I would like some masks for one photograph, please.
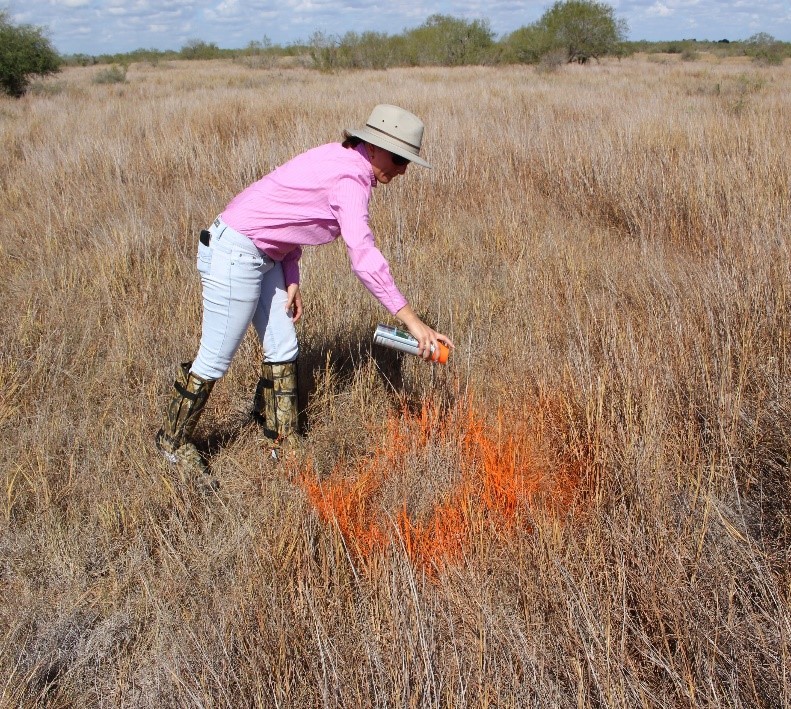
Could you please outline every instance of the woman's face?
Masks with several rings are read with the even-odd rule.
[[[401,164],[396,164],[393,154],[384,149],[374,145],[368,144],[367,149],[375,177],[378,183],[384,184],[388,183],[397,176],[405,173],[409,163]],[[396,161],[400,161],[398,156],[394,156]]]

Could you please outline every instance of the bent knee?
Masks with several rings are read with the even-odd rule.
[[[298,340],[294,338],[282,342],[273,347],[265,349],[264,357],[264,361],[268,363],[283,363],[292,362],[297,359],[299,352]]]
[[[226,363],[222,362],[205,360],[199,357],[193,363],[190,371],[202,379],[209,381],[215,381],[221,379],[227,372],[231,362]]]

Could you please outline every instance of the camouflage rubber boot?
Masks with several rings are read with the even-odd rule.
[[[274,441],[277,437],[277,432],[275,428],[275,423],[274,384],[271,364],[263,363],[261,369],[261,376],[257,384],[254,396],[253,405],[252,418],[263,430],[266,437]]]
[[[163,426],[156,435],[156,445],[166,459],[178,467],[185,481],[190,480],[199,488],[215,490],[219,487],[218,483],[209,472],[207,466],[198,450],[190,440],[213,387],[216,382],[204,379],[190,372],[191,361],[180,365],[174,385],[173,395],[168,406]]]
[[[265,436],[271,441],[270,448],[276,458],[278,451],[296,450],[301,447],[302,442],[298,432],[297,362],[269,363],[262,364],[262,376],[258,383],[255,396],[253,416],[263,427]]]

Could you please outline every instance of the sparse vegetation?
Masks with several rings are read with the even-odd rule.
[[[785,55],[783,45],[773,37],[767,33],[762,32],[754,35],[747,39],[745,43],[746,47],[746,53],[759,63],[766,65],[777,65],[782,64]]]
[[[213,42],[207,42],[197,39],[192,39],[183,46],[180,52],[181,57],[188,60],[206,60],[220,58],[222,54],[217,44]]]
[[[0,99],[0,259],[0,482],[0,670],[3,706],[275,706],[782,707],[790,704],[791,478],[790,133],[779,129],[791,109],[791,77],[784,66],[755,66],[742,60],[687,63],[674,56],[666,62],[604,60],[547,75],[533,67],[435,67],[327,73],[301,68],[255,69],[225,60],[131,64],[123,92],[94,84],[94,66],[67,68],[58,94]],[[373,195],[371,225],[400,285],[420,313],[456,339],[449,367],[434,367],[371,346],[372,327],[387,316],[351,274],[342,244],[305,252],[300,365],[307,414],[306,451],[281,465],[262,455],[261,435],[247,417],[261,352],[251,333],[205,411],[197,436],[223,486],[210,500],[183,486],[152,446],[177,363],[196,352],[200,318],[199,282],[194,267],[197,235],[244,185],[302,150],[339,137],[382,100],[403,105],[424,118],[431,171],[415,169]]]
[[[791,43],[777,41],[766,33],[759,33],[742,42],[726,40],[702,41],[691,39],[654,42],[626,40],[627,25],[611,5],[593,0],[560,0],[552,5],[538,21],[518,28],[497,40],[486,18],[472,20],[441,14],[431,15],[426,21],[397,35],[376,31],[349,31],[341,36],[316,29],[304,44],[300,42],[284,46],[273,44],[267,36],[240,49],[221,48],[215,43],[192,38],[179,50],[140,49],[122,54],[92,56],[80,53],[62,59],[68,65],[115,64],[127,66],[135,62],[157,65],[160,61],[228,59],[252,68],[270,68],[280,65],[310,65],[326,73],[346,69],[385,69],[395,67],[434,66],[504,65],[520,63],[558,68],[558,58],[565,57],[564,62],[581,63],[607,56],[626,57],[636,54],[677,55],[684,61],[696,61],[706,54],[719,58],[751,56],[761,65],[778,65],[791,55]]]
[[[120,65],[113,65],[109,67],[101,70],[94,76],[93,82],[99,84],[106,84],[125,83],[128,67]]]

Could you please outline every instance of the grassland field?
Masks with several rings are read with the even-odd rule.
[[[68,68],[18,100],[0,97],[0,707],[791,707],[791,478],[791,301],[791,64],[763,68],[746,60],[652,55],[567,67],[414,68],[328,74],[293,65],[258,69],[227,61],[132,64],[121,83],[96,83],[100,67]],[[433,366],[371,346],[374,325],[394,322],[353,276],[342,242],[305,252],[302,263],[305,315],[298,328],[305,449],[285,462],[270,459],[249,414],[262,351],[251,332],[209,402],[196,437],[222,487],[211,497],[185,486],[152,446],[178,364],[196,355],[202,300],[194,261],[198,234],[244,186],[303,150],[339,138],[381,102],[403,105],[425,121],[424,153],[434,170],[415,168],[373,194],[370,223],[399,285],[418,313],[457,343],[448,366]]]

